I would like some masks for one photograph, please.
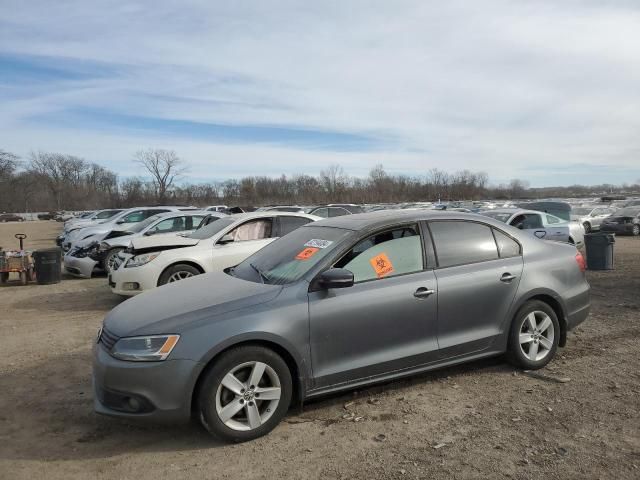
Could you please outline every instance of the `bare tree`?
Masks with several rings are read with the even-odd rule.
[[[332,164],[320,172],[320,180],[328,196],[336,201],[341,192],[345,189],[348,179],[342,167],[337,164]]]
[[[522,198],[525,194],[525,193],[529,186],[529,182],[525,180],[517,179],[512,179],[509,184],[510,198],[513,199]]]
[[[162,203],[166,200],[168,192],[173,186],[175,181],[187,170],[182,161],[173,150],[155,149],[139,150],[135,155],[135,162],[143,166],[150,174],[156,190],[156,199],[158,203]]]
[[[12,176],[19,165],[19,157],[14,154],[0,149],[0,179],[5,178]]]
[[[37,152],[31,152],[30,157],[29,170],[39,175],[48,185],[55,198],[57,210],[74,205],[74,200],[80,192],[79,190],[82,185],[84,175],[87,171],[88,165],[83,159],[70,155],[66,155],[57,153]]]

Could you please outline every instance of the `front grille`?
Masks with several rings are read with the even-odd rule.
[[[111,351],[111,350],[115,344],[119,339],[119,337],[113,334],[103,327],[98,342],[103,344],[107,351]]]

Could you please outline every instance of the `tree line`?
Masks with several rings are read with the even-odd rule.
[[[136,152],[132,158],[147,172],[147,176],[121,178],[114,172],[102,166],[72,155],[50,152],[32,152],[25,160],[5,150],[0,150],[0,212],[18,212],[80,210],[165,204],[179,204],[203,206],[217,204],[252,206],[283,204],[308,205],[330,203],[388,203],[434,201],[494,199],[517,199],[562,196],[568,197],[621,192],[640,192],[640,179],[635,184],[618,186],[609,185],[558,187],[539,189],[529,188],[527,181],[515,179],[505,185],[491,186],[487,173],[464,170],[452,173],[436,168],[427,169],[420,175],[390,175],[381,164],[371,169],[367,177],[349,176],[340,165],[330,164],[317,175],[300,174],[276,177],[252,176],[222,181],[195,183],[180,182],[187,170],[185,164],[173,150],[149,149]]]

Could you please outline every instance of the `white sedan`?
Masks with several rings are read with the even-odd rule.
[[[109,285],[114,293],[126,296],[132,296],[161,285],[203,273],[218,271],[236,265],[271,242],[305,224],[322,218],[302,213],[269,211],[238,214],[222,218],[186,236],[141,237],[133,240],[130,254],[109,276]]]

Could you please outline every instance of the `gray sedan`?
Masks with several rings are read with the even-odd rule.
[[[157,420],[185,420],[194,414],[211,433],[226,440],[244,441],[266,434],[280,422],[292,403],[301,404],[305,399],[504,353],[514,365],[528,369],[543,368],[566,342],[567,332],[587,318],[590,304],[583,257],[572,245],[542,241],[492,218],[462,213],[394,210],[338,217],[303,226],[262,249],[240,264],[222,273],[205,274],[155,289],[118,305],[106,318],[94,348],[95,410],[106,415]]]

